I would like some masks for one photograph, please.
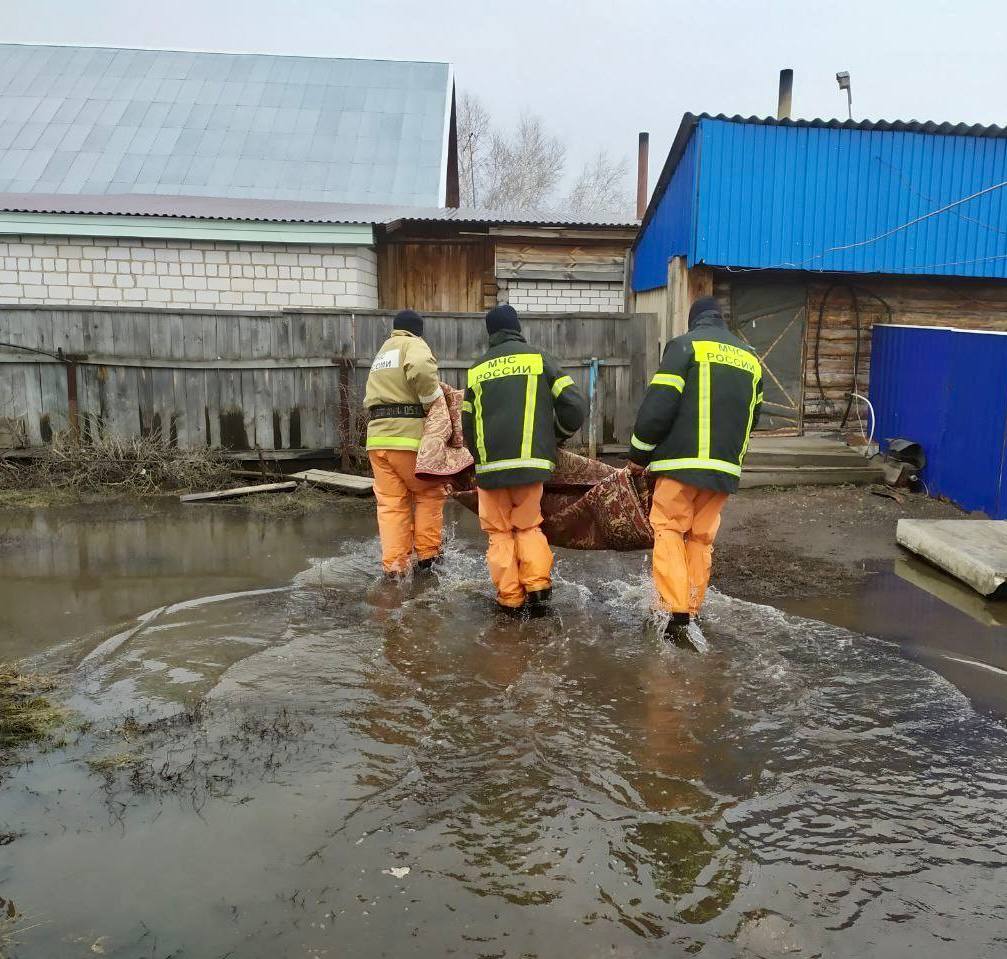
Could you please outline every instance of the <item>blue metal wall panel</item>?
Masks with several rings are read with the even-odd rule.
[[[745,123],[705,118],[699,122],[700,144],[695,240],[689,250],[689,261],[735,267],[1007,278],[1007,189],[999,188],[900,230],[899,227],[957,200],[1007,180],[1007,138]],[[638,246],[648,245],[648,262],[672,255],[667,226],[659,226],[654,216]],[[692,217],[691,198],[689,208],[662,210],[665,224]],[[684,203],[669,190],[661,202],[662,208]]]
[[[689,255],[693,233],[696,187],[696,165],[699,132],[698,128],[691,137],[663,196],[634,252],[632,285],[635,292],[663,286],[667,283],[668,260],[674,256]]]
[[[943,495],[967,509],[980,509],[995,519],[1007,518],[1007,334],[878,325],[873,329],[870,396],[877,415],[877,436],[885,446],[888,440],[901,437],[919,442],[927,454],[927,465],[922,475],[932,495]]]

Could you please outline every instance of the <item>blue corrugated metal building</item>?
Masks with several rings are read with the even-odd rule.
[[[999,412],[1007,399],[1007,337],[964,337],[937,327],[1007,332],[1007,128],[958,124],[767,119],[686,114],[647,208],[633,251],[632,280],[637,309],[659,312],[663,338],[684,331],[686,301],[706,292],[716,294],[736,331],[757,349],[766,371],[763,428],[794,433],[821,430],[851,433],[866,413],[850,395],[871,393],[879,401],[879,438],[902,436],[922,442],[930,459],[925,477],[934,489],[970,507],[1005,516],[1005,424]],[[990,360],[971,364],[960,362],[966,347]],[[872,336],[876,324],[880,334],[872,357]]]
[[[1005,278],[1007,269],[1007,129],[944,124],[776,120],[686,114],[646,212],[636,246],[632,286],[637,292],[665,285],[669,258],[683,255],[690,267],[699,264],[731,268]]]

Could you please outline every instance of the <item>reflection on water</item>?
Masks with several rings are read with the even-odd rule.
[[[66,586],[26,556],[5,570],[47,586],[53,608],[87,611],[51,660],[71,664],[72,704],[96,723],[92,734],[10,777],[0,798],[0,830],[21,833],[0,858],[0,892],[38,922],[16,955],[58,957],[85,955],[95,942],[110,956],[702,956],[993,956],[1003,953],[1003,868],[1006,863],[1007,735],[948,684],[886,644],[713,593],[703,629],[711,648],[700,656],[664,646],[640,624],[649,599],[641,558],[569,553],[559,561],[558,616],[525,624],[495,619],[478,539],[459,533],[442,574],[391,586],[376,577],[377,551],[367,517],[332,515],[301,530],[207,513],[153,519],[174,537],[189,569],[173,569],[165,540],[120,526],[114,550],[95,559],[93,543],[108,532],[74,523],[62,534],[90,555],[92,587]],[[134,765],[103,779],[87,769],[85,758],[131,752]],[[206,709],[174,724],[157,724],[199,701]],[[144,565],[144,548],[159,556],[160,572]],[[102,628],[93,624],[102,607],[112,612]],[[4,613],[24,631],[25,612]]]

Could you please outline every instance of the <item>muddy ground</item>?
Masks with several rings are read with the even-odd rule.
[[[713,581],[718,588],[732,596],[770,604],[775,601],[851,594],[876,572],[903,554],[894,537],[899,518],[960,518],[966,515],[957,506],[918,495],[900,492],[901,502],[872,493],[870,487],[856,486],[745,489],[728,502],[717,541]]]

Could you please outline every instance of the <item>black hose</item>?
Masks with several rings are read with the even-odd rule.
[[[827,411],[829,404],[825,394],[821,379],[819,362],[820,344],[825,307],[833,291],[840,284],[832,284],[825,292],[820,303],[814,347],[814,369],[818,391],[823,405],[823,411]]]
[[[57,353],[40,349],[4,342],[0,342],[0,347],[3,347],[22,351],[34,354],[47,356],[62,362],[66,362],[65,358],[61,351]]]
[[[853,364],[853,385],[852,390],[849,394],[845,411],[840,424],[840,431],[845,428],[851,411],[854,398],[853,392],[859,392],[858,379],[861,345],[861,317],[858,297],[852,285],[849,289],[853,305],[856,327],[856,333],[855,350]]]

